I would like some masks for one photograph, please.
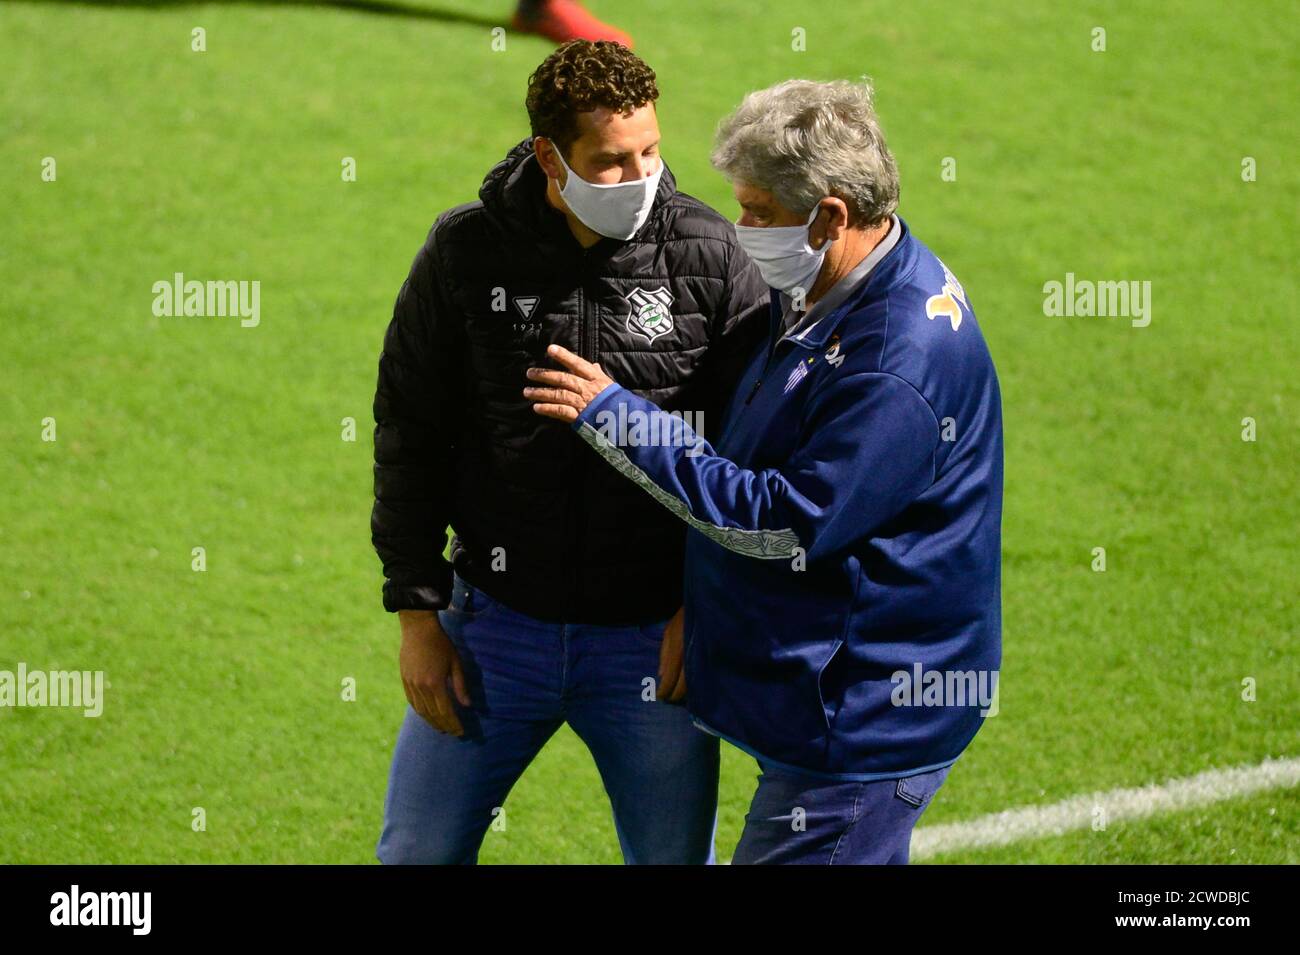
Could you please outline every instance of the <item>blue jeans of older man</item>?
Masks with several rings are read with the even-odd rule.
[[[867,781],[827,780],[772,766],[760,761],[761,774],[732,863],[737,864],[907,864],[912,830],[948,774],[950,766],[902,778]]]

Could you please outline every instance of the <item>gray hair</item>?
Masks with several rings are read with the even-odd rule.
[[[896,163],[886,144],[873,105],[873,91],[869,82],[858,83],[842,80],[827,82],[793,79],[748,94],[737,109],[719,123],[711,160],[713,166],[727,178],[768,190],[789,210],[806,217],[818,200],[829,195],[842,199],[849,208],[851,225],[881,223],[896,210],[900,191]]]

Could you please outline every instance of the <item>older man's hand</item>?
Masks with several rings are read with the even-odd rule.
[[[562,371],[532,367],[527,370],[527,378],[538,384],[523,389],[523,395],[533,401],[535,412],[571,424],[594,398],[613,382],[601,369],[599,364],[589,362],[559,345],[551,344],[546,352],[566,370]]]

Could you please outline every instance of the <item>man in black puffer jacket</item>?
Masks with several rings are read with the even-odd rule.
[[[566,721],[591,750],[610,798],[620,845],[627,862],[711,862],[718,769],[717,740],[698,731],[681,705],[681,613],[684,526],[673,514],[611,469],[569,429],[535,413],[523,394],[528,366],[546,363],[545,348],[555,342],[603,366],[615,379],[713,438],[738,373],[767,331],[768,287],[738,244],[730,222],[682,192],[660,157],[654,72],[624,46],[576,40],[557,49],[531,76],[527,102],[532,133],[487,174],[477,200],[439,215],[397,298],[381,356],[375,403],[375,494],[371,534],[385,571],[384,606],[402,620],[401,672],[409,705],[395,750],[377,855],[384,862],[473,862],[488,828],[505,829],[504,797],[549,737]],[[443,557],[448,524],[454,530],[450,563]]]

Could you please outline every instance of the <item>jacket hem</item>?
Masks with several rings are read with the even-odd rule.
[[[752,747],[728,735],[714,729],[698,718],[692,715],[692,723],[701,730],[726,741],[751,756],[762,764],[792,773],[818,779],[851,782],[864,782],[903,778],[937,770],[952,765],[960,755],[934,764],[903,770],[868,773],[834,773],[814,770],[778,761],[760,753]]]

